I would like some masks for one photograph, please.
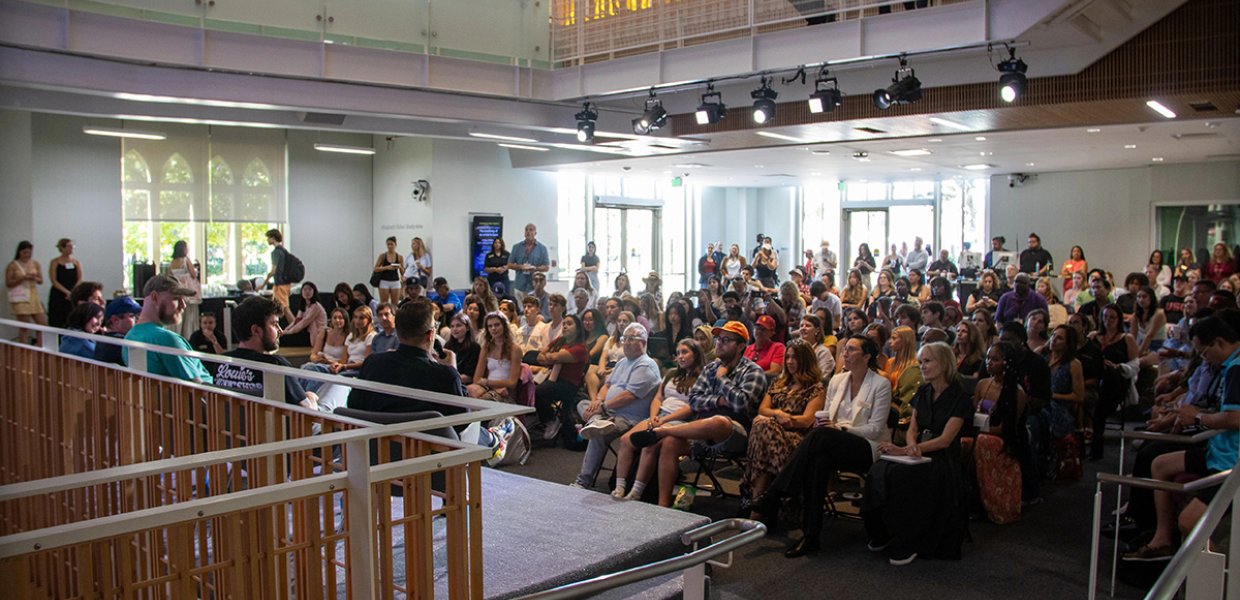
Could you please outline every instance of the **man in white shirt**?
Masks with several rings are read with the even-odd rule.
[[[835,252],[829,250],[829,242],[822,239],[819,252],[815,255],[815,265],[816,271],[819,277],[827,276],[823,274],[829,274],[829,278],[834,282],[836,273],[838,266],[838,258]]]
[[[828,326],[825,334],[833,334],[835,329],[839,328],[842,323],[843,314],[841,301],[838,296],[831,292],[826,284],[821,281],[815,281],[810,287],[810,293],[813,299],[807,314],[814,314],[818,308],[824,308],[832,315],[833,323],[824,325]]]
[[[916,269],[925,274],[929,259],[929,255],[923,248],[923,240],[919,237],[915,237],[914,244],[914,248],[909,251],[905,258],[905,263],[909,271]]]
[[[522,301],[524,316],[519,328],[516,343],[521,347],[523,352],[540,351],[547,347],[549,342],[548,335],[548,325],[543,322],[538,299],[528,294]]]

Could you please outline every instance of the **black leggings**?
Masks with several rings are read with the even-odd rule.
[[[535,406],[540,422],[550,422],[556,418],[556,404],[559,403],[559,413],[562,421],[572,422],[571,416],[576,407],[576,402],[579,386],[564,382],[556,381],[545,381],[537,386],[535,392]]]
[[[872,464],[873,449],[866,439],[839,429],[820,427],[812,430],[805,436],[771,485],[772,490],[784,496],[800,493],[802,501],[802,528],[805,536],[817,536],[821,532],[825,509],[825,498],[830,483],[839,471],[866,473]]]

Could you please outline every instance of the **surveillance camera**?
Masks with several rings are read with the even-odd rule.
[[[1033,176],[1029,174],[1019,173],[1016,173],[1008,175],[1008,184],[1010,188],[1020,187]]]
[[[622,169],[624,171],[629,171],[633,168],[630,166],[623,166]]]
[[[692,174],[689,172],[685,172],[681,175],[684,177],[688,177]]]

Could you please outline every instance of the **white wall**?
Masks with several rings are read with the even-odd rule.
[[[755,245],[755,237],[759,232],[771,236],[775,247],[780,253],[782,262],[790,252],[795,254],[799,241],[799,233],[794,233],[794,225],[797,208],[795,187],[769,188],[730,188],[704,187],[701,192],[701,233],[703,248],[695,250],[695,255],[700,256],[706,242],[723,241],[725,255],[732,243],[738,244],[747,259],[752,258],[749,254]]]
[[[7,264],[18,243],[31,237],[33,228],[32,183],[31,174],[32,168],[31,113],[22,111],[0,110],[0,188],[3,192],[0,202],[0,255],[4,256],[3,262]],[[10,317],[11,313],[8,302],[1,302],[0,315]]]
[[[1058,265],[1063,263],[1072,245],[1082,245],[1090,266],[1110,270],[1119,277],[1128,272],[1141,270],[1154,244],[1151,226],[1154,204],[1158,202],[1197,201],[1240,201],[1240,161],[1156,166],[1143,168],[1053,173],[1042,173],[1021,187],[1010,188],[1005,175],[991,177],[990,236],[1006,236],[1009,249],[1024,248],[1029,232],[1037,232]]]
[[[361,242],[372,239],[373,159],[367,156],[323,152],[313,149],[313,143],[332,143],[346,145],[369,146],[372,140],[369,135],[288,131],[288,171],[289,223],[286,245],[306,266],[306,279],[314,282],[322,291],[328,291],[338,282],[358,283],[368,280],[370,267],[379,250]]]

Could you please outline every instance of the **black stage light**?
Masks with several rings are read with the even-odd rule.
[[[836,77],[826,77],[828,71],[824,70],[815,82],[815,90],[810,96],[808,101],[810,113],[816,114],[832,111],[842,105],[842,95],[838,88],[838,83]]]
[[[1026,75],[1027,65],[1024,61],[1015,56],[1015,50],[1009,47],[1009,58],[999,63],[997,68],[1001,74],[999,81],[999,90],[1001,99],[1006,102],[1011,103],[1025,93],[1028,84]]]
[[[875,90],[873,98],[875,106],[881,110],[885,110],[896,104],[907,104],[920,100],[922,96],[921,83],[915,76],[914,70],[908,67],[905,59],[901,58],[899,68],[893,78],[893,83],[886,88]]]
[[[770,88],[769,79],[764,75],[761,80],[761,85],[758,89],[751,91],[751,96],[754,100],[752,117],[754,122],[758,124],[764,124],[769,122],[775,115],[775,103],[778,93]]]
[[[597,111],[593,109],[589,103],[583,104],[583,110],[577,113],[575,117],[577,124],[577,138],[580,143],[592,143],[595,130],[595,126],[598,116]]]
[[[645,102],[645,110],[642,116],[632,120],[634,133],[640,135],[646,135],[660,128],[665,125],[668,117],[666,110],[662,107],[661,102],[655,95],[652,89],[650,95]]]
[[[706,93],[701,96],[701,104],[695,113],[696,122],[700,125],[715,124],[725,118],[727,109],[722,100],[720,93],[715,92],[712,84],[708,84]]]

